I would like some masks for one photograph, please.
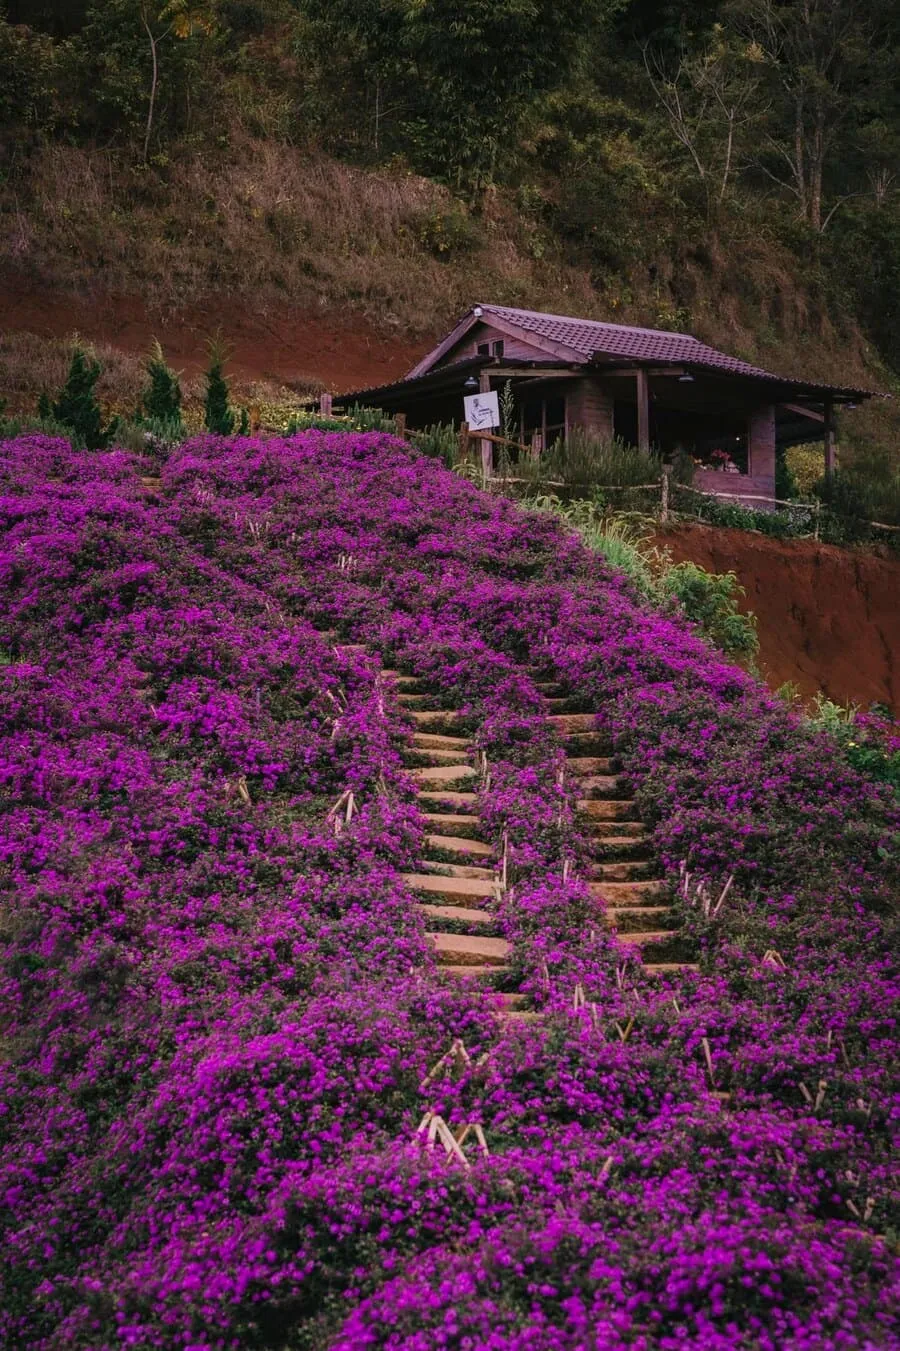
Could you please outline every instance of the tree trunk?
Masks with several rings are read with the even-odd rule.
[[[806,220],[808,216],[805,164],[804,108],[802,94],[796,94],[795,101],[794,152],[794,168],[796,187],[801,216]]]
[[[158,81],[158,68],[157,41],[154,36],[145,12],[142,8],[141,16],[149,39],[152,63],[152,74],[148,114],[145,133],[143,152],[144,163],[148,161],[150,139],[152,132],[156,96]]]
[[[813,229],[820,234],[822,230],[822,191],[825,149],[824,116],[820,108],[817,112],[815,129],[812,135],[809,154],[810,164],[809,219]]]

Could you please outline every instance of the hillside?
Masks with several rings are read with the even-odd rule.
[[[709,647],[684,620],[657,612],[558,522],[486,494],[390,436],[310,432],[285,440],[198,438],[175,449],[161,471],[124,451],[77,455],[64,441],[34,436],[0,444],[3,843],[3,1052],[0,1074],[5,1254],[0,1334],[11,1347],[401,1348],[476,1347],[741,1351],[891,1347],[898,1333],[889,1135],[896,1018],[890,956],[896,945],[897,797],[851,768],[834,742]]]

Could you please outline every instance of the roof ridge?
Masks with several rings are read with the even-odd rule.
[[[678,338],[703,345],[695,335],[678,331],[615,323],[611,321],[585,318],[577,316],[556,314],[543,311],[537,311],[518,307],[479,302],[474,308],[479,308],[484,312],[495,312],[533,316],[538,318],[568,323],[588,324],[603,328],[614,329],[619,331]]]

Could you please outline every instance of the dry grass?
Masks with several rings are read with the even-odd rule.
[[[688,239],[654,262],[654,280],[642,267],[595,290],[588,269],[550,240],[541,257],[532,256],[534,227],[497,194],[472,223],[446,190],[413,174],[365,171],[270,140],[240,139],[237,134],[226,158],[178,160],[166,172],[145,170],[104,151],[50,145],[32,159],[27,177],[0,188],[0,267],[33,277],[61,292],[142,297],[154,315],[173,317],[189,305],[230,303],[263,316],[292,307],[302,316],[363,313],[386,335],[430,338],[477,298],[658,327],[686,327],[708,342],[786,374],[814,373],[817,378],[884,387],[885,378],[852,322],[829,315],[826,305],[797,283],[795,259],[748,222],[743,237],[733,225],[727,244],[711,236],[698,248]],[[19,336],[0,342],[0,390],[15,402],[57,384],[65,363],[64,344]],[[105,347],[102,393],[119,407],[134,401],[140,386],[139,359]],[[898,415],[891,405],[854,414],[864,439],[895,440]],[[448,213],[464,223],[459,251],[436,257],[432,223]],[[274,398],[269,386],[250,398]]]

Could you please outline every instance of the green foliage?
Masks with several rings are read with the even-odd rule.
[[[691,562],[684,562],[668,568],[661,580],[662,593],[677,599],[688,618],[699,625],[712,642],[730,656],[740,659],[753,659],[759,648],[755,616],[738,612],[738,599],[745,593],[734,573],[713,574]]]
[[[435,424],[409,433],[409,439],[420,452],[432,458],[439,459],[448,469],[453,467],[457,457],[459,443],[457,429],[451,424]]]
[[[210,433],[226,436],[233,434],[236,421],[235,414],[229,404],[229,387],[224,374],[225,351],[219,339],[212,339],[209,344],[209,365],[205,374],[206,388],[204,403],[204,425]]]
[[[738,600],[744,593],[734,573],[714,574],[693,563],[672,564],[669,552],[650,543],[650,538],[655,522],[637,514],[604,515],[602,509],[591,502],[582,500],[564,504],[555,494],[537,498],[534,504],[538,509],[561,516],[576,529],[586,545],[603,556],[610,565],[624,572],[643,596],[653,604],[667,608],[674,602],[685,615],[700,628],[706,638],[733,660],[751,662],[759,649],[755,615],[739,613]]]
[[[95,395],[94,388],[101,373],[101,366],[81,347],[76,345],[73,350],[70,366],[66,382],[56,399],[52,401],[46,393],[41,394],[38,409],[42,421],[52,420],[69,431],[75,442],[89,450],[105,448],[116,427],[115,420],[104,428],[102,411]]]
[[[889,784],[900,793],[900,726],[892,720],[889,710],[875,704],[868,714],[863,714],[857,705],[843,706],[819,693],[807,721],[831,734],[837,741],[849,763],[875,780]]]
[[[822,443],[805,443],[790,447],[785,454],[786,464],[797,487],[798,494],[803,497],[811,496],[815,484],[824,476],[824,447]]]
[[[182,394],[178,376],[167,364],[159,341],[154,341],[146,365],[148,384],[142,397],[139,415],[150,421],[165,424],[181,425]]]
[[[661,460],[654,452],[643,451],[616,437],[600,438],[574,427],[566,439],[556,441],[536,459],[520,459],[516,472],[521,477],[535,481],[558,482],[567,485],[597,485],[623,488],[654,484],[661,476]]]

